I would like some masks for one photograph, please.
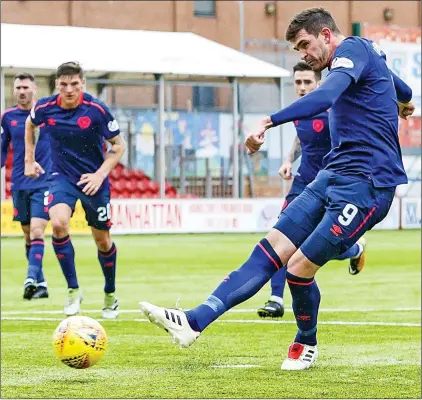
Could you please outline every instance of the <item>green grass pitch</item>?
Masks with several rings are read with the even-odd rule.
[[[261,235],[248,234],[135,236],[114,237],[118,248],[117,289],[122,311],[117,321],[101,321],[103,279],[93,240],[85,237],[73,237],[80,286],[84,293],[83,313],[100,320],[108,333],[109,343],[105,357],[99,364],[87,370],[72,370],[55,359],[51,343],[52,332],[63,318],[62,309],[66,294],[65,282],[48,239],[44,264],[50,292],[50,299],[27,301],[22,300],[26,264],[23,239],[2,239],[1,313],[1,391],[4,398],[421,398],[421,300],[420,231],[375,231],[368,234],[367,266],[361,274],[351,277],[347,271],[347,261],[328,263],[316,276],[322,295],[319,331],[319,359],[312,370],[297,372],[280,371],[280,365],[296,332],[288,287],[285,294],[287,312],[281,320],[262,323],[255,311],[269,297],[269,285],[265,286],[256,296],[223,316],[205,331],[191,348],[180,350],[171,343],[171,337],[148,322],[138,311],[138,302],[142,300],[171,307],[180,296],[180,307],[191,308],[203,301],[227,273],[237,268],[248,256]]]

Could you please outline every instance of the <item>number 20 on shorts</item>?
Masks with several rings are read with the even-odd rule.
[[[97,208],[98,217],[98,221],[102,222],[107,221],[111,219],[111,207],[109,202],[104,208],[104,206],[100,207]]]

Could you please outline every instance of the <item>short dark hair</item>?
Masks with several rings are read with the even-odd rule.
[[[290,22],[285,34],[285,39],[290,42],[294,41],[298,32],[303,29],[308,33],[317,37],[320,32],[324,27],[328,27],[332,31],[336,33],[340,33],[340,31],[336,24],[334,19],[329,11],[321,7],[315,7],[313,8],[307,8],[295,16]]]
[[[84,72],[81,66],[78,62],[76,62],[70,61],[72,62],[67,62],[60,65],[57,69],[56,74],[56,78],[58,78],[62,76],[66,76],[79,75],[79,76],[82,80],[84,76]]]
[[[16,74],[13,81],[18,80],[16,79],[23,80],[28,79],[33,82],[35,82],[35,76],[27,72],[22,72],[24,73],[20,73]]]
[[[298,71],[310,71],[314,72],[315,77],[316,81],[322,80],[321,79],[321,72],[319,71],[314,71],[310,65],[305,62],[301,61],[300,61],[293,67],[293,71],[294,73]]]

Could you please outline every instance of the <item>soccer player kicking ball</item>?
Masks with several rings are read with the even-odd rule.
[[[85,83],[83,70],[78,63],[68,62],[59,66],[56,73],[56,84],[59,94],[40,99],[33,108],[26,122],[25,141],[26,148],[25,157],[25,175],[35,179],[44,173],[43,167],[33,155],[39,126],[44,123],[50,138],[52,161],[48,198],[48,206],[53,232],[53,247],[68,285],[68,300],[64,308],[64,313],[69,316],[78,314],[83,297],[77,279],[75,264],[75,254],[69,233],[69,223],[78,198],[84,208],[87,221],[98,249],[98,258],[105,278],[103,318],[117,318],[119,305],[115,292],[115,282],[117,249],[110,236],[110,186],[107,176],[119,161],[125,150],[125,142],[121,136],[117,122],[104,104],[89,94],[82,91]],[[105,157],[103,150],[104,138],[113,145]]]
[[[313,181],[318,173],[323,167],[323,159],[331,149],[331,142],[327,110],[308,119],[294,121],[297,134],[290,153],[278,171],[281,177],[286,180],[292,179],[292,163],[302,154],[301,162],[282,209],[286,208],[293,200],[301,194],[307,185]],[[284,291],[286,280],[286,268],[280,268],[271,279],[271,296],[264,306],[256,311],[261,318],[278,318],[284,316]],[[321,71],[315,71],[302,60],[293,67],[294,81],[294,87],[297,97],[301,98],[316,89],[321,82]],[[366,240],[362,237],[353,246],[344,253],[334,258],[340,260],[349,259],[349,273],[356,276],[365,266],[365,256]]]
[[[34,104],[34,97],[37,89],[34,76],[28,73],[22,73],[15,76],[14,81],[14,93],[18,104],[4,111],[1,121],[1,167],[4,167],[10,143],[12,143],[13,149],[12,192],[14,211],[14,221],[20,221],[24,234],[26,249],[26,257],[28,261],[27,275],[24,284],[23,298],[28,300],[48,297],[47,283],[44,277],[42,265],[44,253],[44,232],[49,220],[48,211],[44,204],[45,193],[48,189],[47,173],[36,180],[30,179],[24,175],[24,164],[25,146],[24,142],[25,128],[25,122]],[[36,152],[36,157],[48,172],[50,168],[51,160],[49,142],[45,131],[42,127]]]
[[[411,89],[388,69],[384,55],[375,44],[364,38],[343,36],[330,13],[322,8],[310,8],[293,17],[286,33],[286,39],[294,44],[302,59],[317,72],[329,67],[328,76],[318,88],[277,113],[264,118],[259,129],[249,134],[245,142],[250,155],[259,150],[263,143],[266,130],[284,123],[309,118],[329,109],[332,149],[328,155],[326,165],[316,178],[281,214],[273,229],[256,246],[250,256],[240,268],[229,275],[201,305],[189,311],[162,308],[146,302],[140,302],[141,311],[153,322],[167,330],[180,346],[191,346],[206,327],[228,310],[253,296],[281,268],[287,264],[286,278],[293,298],[292,306],[298,329],[297,333],[281,366],[282,370],[302,370],[310,368],[318,358],[317,337],[317,319],[320,300],[320,293],[314,277],[319,268],[327,262],[351,248],[363,234],[385,218],[393,201],[396,186],[407,182],[407,177],[403,166],[398,136],[398,114],[404,118],[412,114],[414,107],[410,102],[412,95]]]

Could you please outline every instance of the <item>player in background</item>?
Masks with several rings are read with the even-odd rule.
[[[34,97],[37,89],[34,76],[29,73],[20,73],[14,77],[14,95],[17,100],[17,105],[5,110],[2,116],[1,123],[1,167],[4,167],[11,142],[13,149],[12,192],[14,211],[14,221],[20,221],[24,235],[26,248],[26,257],[28,261],[27,275],[24,284],[24,291],[23,298],[28,300],[48,297],[47,283],[44,277],[42,264],[44,253],[44,232],[49,220],[48,211],[44,203],[44,194],[48,189],[48,173],[35,180],[24,176],[24,165],[25,145],[24,141],[25,129],[25,122],[35,101]],[[46,172],[50,170],[51,160],[48,137],[42,127],[36,153],[36,157],[45,167]]]
[[[376,45],[367,39],[343,36],[330,13],[322,8],[310,8],[293,17],[286,32],[286,40],[291,41],[303,60],[318,72],[329,67],[328,76],[318,88],[282,110],[264,118],[256,132],[250,133],[245,141],[249,154],[257,152],[264,142],[266,131],[272,127],[293,121],[309,118],[329,109],[329,119],[332,147],[323,170],[319,172],[315,180],[283,211],[273,229],[258,243],[245,263],[226,277],[204,303],[188,311],[159,307],[146,302],[140,302],[141,311],[153,322],[167,331],[180,346],[188,347],[196,341],[202,331],[225,312],[256,294],[275,272],[287,264],[286,278],[292,295],[292,305],[298,329],[297,333],[281,366],[282,370],[302,370],[310,368],[318,358],[317,337],[317,319],[320,300],[320,293],[314,277],[319,268],[329,260],[346,251],[367,231],[385,218],[393,202],[396,186],[407,182],[407,177],[403,166],[398,136],[398,115],[405,119],[415,111],[411,103],[412,91],[402,80],[389,71],[383,54]]]
[[[115,282],[117,249],[110,236],[110,184],[107,176],[120,160],[125,151],[125,143],[120,133],[118,123],[111,114],[107,106],[89,94],[83,92],[85,81],[82,67],[76,62],[68,62],[59,66],[56,73],[56,87],[60,93],[49,97],[40,99],[32,109],[26,123],[25,142],[26,146],[25,161],[25,175],[35,179],[44,173],[43,165],[33,156],[38,134],[38,126],[44,123],[50,136],[52,163],[48,197],[48,207],[53,231],[52,244],[68,286],[68,299],[63,311],[68,316],[78,314],[83,297],[78,282],[75,265],[75,252],[69,234],[69,224],[78,198],[84,209],[87,221],[98,249],[98,257],[105,280],[104,290],[105,294],[103,313],[103,318],[117,318],[119,303],[115,293]],[[111,148],[105,156],[103,151],[104,139],[111,143]]]
[[[298,135],[294,139],[292,148],[287,158],[278,171],[281,177],[286,180],[292,179],[292,164],[302,154],[301,162],[288,194],[282,208],[284,209],[304,190],[306,186],[314,180],[317,174],[323,167],[323,159],[331,149],[331,140],[328,119],[328,110],[308,119],[293,121]],[[271,277],[271,296],[264,306],[256,311],[261,318],[269,317],[276,318],[284,316],[284,291],[286,280],[286,268],[282,268]],[[294,86],[297,97],[300,98],[316,89],[321,82],[321,71],[315,71],[302,60],[293,67],[294,81]],[[348,250],[334,259],[340,260],[349,259],[349,273],[353,275],[357,274],[364,268],[366,240],[362,238]]]

